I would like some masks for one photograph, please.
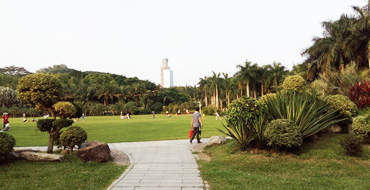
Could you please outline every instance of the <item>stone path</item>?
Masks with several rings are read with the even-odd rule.
[[[207,182],[203,181],[200,175],[196,161],[197,154],[192,154],[191,150],[193,146],[197,145],[196,140],[193,141],[193,144],[190,144],[189,140],[169,140],[167,141],[132,142],[120,143],[109,143],[110,151],[122,151],[126,153],[130,160],[130,165],[121,176],[108,187],[108,190],[192,190],[208,190],[209,188]],[[42,151],[46,151],[47,147],[20,147],[14,149],[30,149]],[[207,143],[209,139],[202,139],[202,143]]]
[[[120,143],[113,143],[108,145],[112,151],[123,151],[130,157],[130,165],[126,170],[108,189],[111,190],[154,190],[158,189],[165,190],[198,190],[209,189],[208,184],[202,180],[195,158],[197,154],[192,154],[190,149],[198,143],[189,144],[189,140],[173,140],[169,141],[158,141],[142,142]],[[203,143],[207,143],[208,139],[202,139]]]

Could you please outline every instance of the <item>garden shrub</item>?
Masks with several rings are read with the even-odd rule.
[[[227,126],[223,125],[227,132],[221,131],[228,136],[230,136],[237,141],[241,150],[245,150],[249,147],[252,142],[254,142],[253,145],[260,145],[264,138],[263,134],[265,123],[265,118],[263,112],[263,107],[259,105],[255,99],[251,97],[244,96],[239,99],[235,100],[231,103],[227,112]]]
[[[291,76],[288,76],[284,81],[282,85],[283,89],[286,90],[299,90],[303,88],[305,84],[305,81],[303,77],[299,75],[295,75]]]
[[[275,99],[276,97],[276,93],[268,93],[270,94],[266,94],[262,96],[261,97],[258,101],[260,104],[264,104],[270,99]]]
[[[0,133],[0,160],[6,159],[5,158],[5,156],[11,152],[16,143],[15,139],[12,135],[2,132],[4,133]]]
[[[240,121],[244,123],[253,120],[257,118],[259,112],[258,111],[260,107],[260,105],[256,99],[251,97],[246,96],[242,96],[242,97],[236,100],[235,100],[231,103],[227,112],[227,118],[231,125],[232,124],[237,125]]]
[[[66,119],[67,117],[71,117],[75,115],[77,110],[76,109],[74,105],[72,103],[68,102],[61,101],[54,104],[53,107],[57,113],[59,113],[61,119]]]
[[[335,110],[330,110],[329,108],[330,104],[318,98],[318,96],[315,92],[309,93],[302,91],[303,92],[291,91],[284,91],[286,92],[276,94],[276,98],[270,99],[264,104],[267,110],[266,112],[271,119],[285,119],[293,121],[297,125],[304,139],[324,129],[333,124],[338,123],[347,119],[348,118],[340,118],[341,115]]]
[[[62,146],[71,148],[70,149],[70,154],[73,150],[74,146],[78,146],[82,143],[86,141],[87,137],[87,134],[85,130],[80,127],[76,126],[75,126],[67,129],[61,133],[59,140]]]
[[[362,141],[361,137],[351,134],[346,136],[340,141],[340,145],[346,150],[346,154],[352,156],[360,155],[362,153],[363,149]]]
[[[210,106],[202,107],[201,112],[203,113],[201,114],[210,115],[214,115],[217,110],[216,106],[212,105],[208,105]]]
[[[268,124],[264,133],[265,137],[267,141],[268,145],[277,148],[284,148],[299,147],[301,146],[303,141],[302,139],[302,135],[297,125],[292,121],[285,119],[277,119],[272,121]]]
[[[364,81],[364,82],[353,85],[349,88],[349,98],[358,106],[356,107],[363,108],[370,107],[370,84],[368,81]]]
[[[367,137],[370,133],[370,116],[368,115],[361,115],[356,117],[355,118],[354,116],[352,125],[353,129],[353,132],[357,135],[363,137]]]
[[[325,99],[330,105],[330,109],[334,109],[339,111],[340,113],[350,117],[355,115],[356,114],[357,106],[347,97],[343,95],[338,94],[336,95],[331,95],[326,97]]]

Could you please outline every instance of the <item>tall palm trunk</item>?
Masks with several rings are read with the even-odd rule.
[[[238,83],[239,87],[240,91],[241,91],[241,95],[239,96],[243,96],[243,87],[241,82]]]
[[[216,84],[215,94],[216,92],[216,96],[215,99],[216,97],[215,102],[216,100],[215,104],[216,102],[216,106],[217,110],[219,107],[218,94],[218,88]]]
[[[249,97],[250,96],[249,89],[249,82],[246,83],[247,96]]]
[[[264,86],[262,82],[261,83],[261,96],[265,95],[264,94]]]

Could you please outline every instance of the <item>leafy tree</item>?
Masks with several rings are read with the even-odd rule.
[[[236,73],[236,77],[238,78],[239,84],[246,84],[247,96],[250,96],[249,89],[250,91],[250,82],[255,76],[256,78],[257,70],[257,64],[253,64],[249,61],[248,60],[243,64],[245,65],[237,65],[237,68],[241,69]],[[241,88],[241,95],[243,94]]]
[[[52,153],[53,151],[54,138],[59,132],[62,128],[68,127],[72,125],[73,124],[73,120],[63,119],[56,120],[54,119],[41,119],[37,121],[37,128],[42,132],[48,132],[49,134],[48,148],[47,151],[48,153]]]
[[[1,103],[2,107],[9,106],[16,102],[16,92],[12,89],[8,87],[0,87],[0,105]]]
[[[10,66],[8,67],[0,68],[0,73],[10,75],[24,76],[25,75],[32,74],[24,68],[22,67]]]
[[[19,81],[17,89],[18,94],[18,98],[27,102],[31,102],[37,104],[39,107],[47,109],[55,120],[56,116],[54,110],[52,106],[59,100],[62,94],[61,84],[59,82],[53,75],[40,73],[35,73],[37,74],[32,74],[22,77]]]

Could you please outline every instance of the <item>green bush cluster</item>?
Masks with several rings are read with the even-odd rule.
[[[330,105],[330,109],[334,109],[339,111],[340,113],[350,117],[355,115],[357,110],[357,106],[347,97],[343,95],[338,94],[336,95],[330,95],[325,98],[325,99]]]
[[[276,99],[276,93],[268,93],[270,94],[266,94],[262,96],[261,97],[258,101],[260,104],[264,104],[271,99]]]
[[[294,75],[292,76],[288,76],[284,81],[282,85],[283,89],[286,90],[299,90],[303,88],[305,84],[305,80],[302,76],[298,75]]]
[[[59,140],[61,145],[65,147],[69,147],[71,151],[69,152],[72,152],[74,147],[77,145],[77,146],[81,146],[79,145],[87,140],[87,134],[85,130],[80,127],[76,126],[75,126],[67,129],[60,134]]]
[[[277,148],[284,148],[299,147],[301,146],[303,141],[302,139],[302,135],[297,125],[292,121],[285,119],[275,119],[277,120],[273,120],[269,123],[268,124],[264,133],[265,137],[267,141],[267,145]]]
[[[245,123],[255,119],[257,118],[259,112],[258,111],[260,107],[260,105],[256,99],[251,97],[246,96],[242,96],[242,97],[236,100],[235,100],[231,103],[227,112],[227,118],[230,124],[234,125],[238,125],[239,122]]]
[[[370,133],[370,116],[368,115],[361,115],[359,116],[353,118],[352,128],[353,126],[353,131],[356,135],[364,137],[367,137]]]
[[[360,155],[363,151],[363,148],[362,141],[361,137],[351,134],[346,136],[340,141],[340,145],[346,150],[346,154],[352,156]]]
[[[4,133],[0,133],[0,160],[6,159],[5,158],[5,156],[11,152],[16,143],[15,138],[13,136],[3,132]]]

